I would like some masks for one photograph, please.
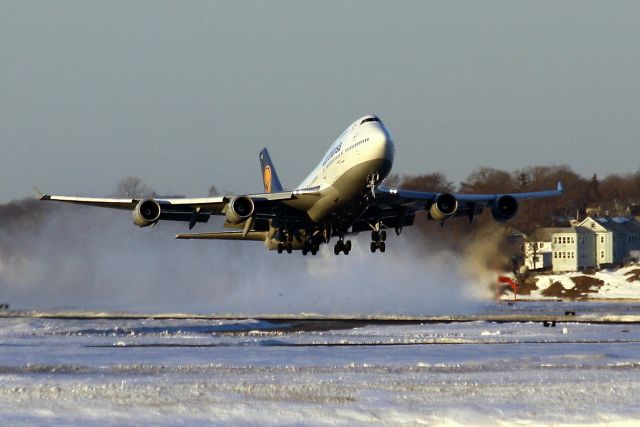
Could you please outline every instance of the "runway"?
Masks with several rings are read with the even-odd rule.
[[[0,421],[13,425],[225,425],[365,425],[376,424],[477,425],[548,424],[621,425],[640,423],[640,324],[634,318],[638,313],[636,304],[603,305],[584,303],[573,305],[547,303],[522,307],[489,307],[482,313],[442,317],[364,316],[272,315],[272,319],[256,318],[223,319],[205,315],[160,315],[156,317],[108,313],[4,313],[0,321]],[[550,321],[556,315],[560,321],[554,327]],[[490,316],[504,316],[495,322]],[[576,309],[575,315],[563,315]]]

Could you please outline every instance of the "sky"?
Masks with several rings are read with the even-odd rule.
[[[56,194],[108,196],[124,176],[137,176],[161,194],[204,196],[212,184],[221,190],[249,193],[262,190],[257,152],[267,145],[285,187],[295,187],[318,162],[333,140],[355,119],[369,113],[380,115],[397,145],[393,173],[416,174],[440,171],[457,184],[480,166],[513,170],[532,165],[566,164],[583,176],[638,172],[640,165],[640,2],[541,1],[537,2],[495,1],[287,2],[33,1],[0,1],[0,203],[32,195],[32,185]]]

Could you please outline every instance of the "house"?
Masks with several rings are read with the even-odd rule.
[[[589,217],[582,221],[578,226],[592,231],[596,238],[594,249],[596,260],[596,264],[600,267],[621,264],[629,258],[631,252],[640,250],[640,224],[634,219],[623,217],[609,218],[611,217],[599,217],[595,218]]]
[[[552,268],[552,235],[560,228],[541,228],[525,239],[522,249],[524,265],[528,270],[547,270]]]
[[[637,259],[640,255],[640,222],[632,218],[622,217],[618,218],[600,217],[595,218],[589,217],[584,220],[569,227],[539,229],[529,237],[523,246],[524,263],[527,268],[531,270],[551,269],[555,272],[577,271],[589,268],[601,268],[622,264],[633,257]]]
[[[593,232],[580,226],[575,226],[561,229],[552,236],[552,268],[554,272],[578,271],[594,267],[596,262],[595,260],[594,247],[595,237]]]

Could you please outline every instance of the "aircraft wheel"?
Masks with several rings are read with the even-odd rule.
[[[319,246],[317,244],[313,244],[315,245],[312,245],[311,250],[312,255],[316,255],[319,249]]]
[[[345,251],[348,253],[352,248],[352,244],[350,240],[347,240],[344,246]]]
[[[303,247],[302,251],[302,255],[305,256],[308,254],[308,251],[306,247]]]
[[[374,242],[376,242],[380,240],[380,236],[379,232],[374,230],[374,231],[371,232],[371,240]]]
[[[282,254],[283,250],[283,245],[282,243],[278,243],[277,246],[277,252],[280,254]]]
[[[386,232],[387,231],[383,230],[379,232],[380,236],[380,240],[384,242],[385,240],[386,242],[387,234],[386,236]]]
[[[288,254],[291,254],[293,249],[291,243],[287,243],[286,250]]]
[[[335,255],[339,255],[340,251],[340,248],[337,242],[334,247],[334,253]]]
[[[379,248],[380,252],[384,253],[386,248],[385,242],[383,241],[384,242],[380,242],[378,246],[379,246]]]
[[[376,242],[371,242],[370,245],[370,249],[372,253],[375,253],[378,246]]]

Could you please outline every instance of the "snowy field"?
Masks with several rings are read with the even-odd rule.
[[[486,321],[422,324],[351,324],[322,322],[284,323],[250,320],[181,319],[177,320],[44,319],[28,318],[0,318],[0,425],[10,425],[442,425],[638,425],[640,419],[640,325],[634,323],[559,323],[554,327],[545,327],[540,323],[491,323]],[[494,312],[519,314],[548,312],[551,316],[567,308],[604,318],[610,315],[639,316],[638,305],[581,303],[570,305],[538,303],[490,308]]]

